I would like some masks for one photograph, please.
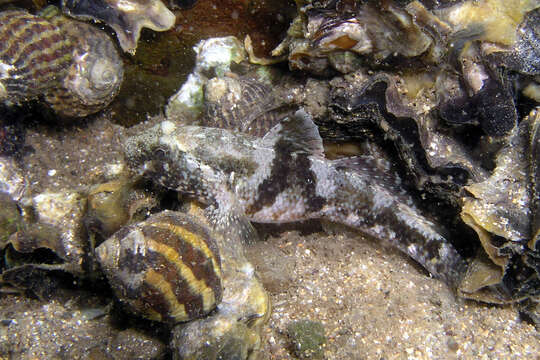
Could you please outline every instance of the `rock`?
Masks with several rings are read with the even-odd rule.
[[[323,359],[323,347],[326,341],[324,326],[319,322],[308,320],[299,320],[288,325],[288,335],[295,355],[301,359]]]

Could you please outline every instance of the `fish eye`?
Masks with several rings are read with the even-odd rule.
[[[168,159],[169,157],[169,151],[167,148],[161,147],[156,147],[153,151],[153,157],[157,160],[164,161]]]

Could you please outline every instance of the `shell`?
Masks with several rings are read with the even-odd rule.
[[[38,17],[21,10],[12,10],[0,12],[0,99],[9,104],[16,104],[33,99],[48,90],[60,85],[66,75],[72,59],[73,46],[70,38],[66,37],[59,28],[43,18]]]
[[[518,301],[527,298],[538,298],[540,294],[540,264],[538,260],[538,189],[537,185],[538,177],[538,132],[540,121],[539,109],[534,109],[519,125],[512,133],[508,143],[497,153],[496,166],[492,174],[487,180],[469,185],[465,189],[472,195],[464,198],[461,218],[476,231],[482,244],[482,250],[475,260],[475,267],[471,266],[459,290],[463,296],[479,300],[500,303]]]
[[[429,61],[438,53],[438,43],[424,31],[420,25],[416,23],[414,14],[425,13],[423,6],[419,4],[413,9],[403,9],[392,2],[388,2],[385,6],[378,8],[368,3],[356,4],[353,9],[339,9],[335,1],[325,5],[313,4],[300,7],[299,14],[289,28],[288,35],[282,43],[272,51],[272,56],[278,56],[288,53],[289,65],[291,69],[308,71],[318,75],[328,75],[330,66],[329,55],[338,52],[352,52],[359,55],[372,57],[378,63],[391,56],[400,56],[408,58],[423,56]],[[441,30],[441,24],[428,16],[423,16],[424,20],[430,24],[435,33]]]
[[[122,178],[93,186],[90,190],[88,196],[88,208],[85,217],[85,225],[89,231],[100,235],[105,239],[111,236],[123,226],[129,224],[144,220],[151,210],[157,207],[158,203],[158,197],[155,193],[140,188],[137,183],[137,179],[122,177]]]
[[[460,296],[495,303],[517,302],[526,299],[538,300],[540,291],[538,172],[538,148],[539,128],[538,107],[529,117],[521,118],[537,104],[534,92],[538,80],[540,37],[537,24],[540,17],[540,3],[536,1],[519,1],[487,0],[483,1],[459,1],[454,4],[432,3],[428,10],[420,1],[407,2],[389,1],[377,9],[369,2],[322,1],[318,2],[299,2],[299,15],[291,25],[284,41],[271,53],[275,56],[288,55],[289,69],[306,71],[319,76],[334,76],[329,82],[328,115],[318,119],[322,136],[327,140],[347,141],[352,140],[378,144],[396,164],[407,188],[420,191],[418,203],[447,227],[456,246],[468,257],[475,257],[458,289]],[[353,53],[359,61],[346,63],[335,54]],[[348,75],[334,77],[337,71]],[[520,92],[531,100],[515,95]],[[340,5],[355,3],[346,9]]]
[[[316,2],[296,2],[299,8],[298,15],[290,27],[287,36],[281,44],[272,51],[273,56],[288,55],[290,69],[307,71],[319,75],[331,75],[333,70],[344,71],[329,61],[332,55],[341,52],[353,52],[371,64],[393,64],[397,62],[421,60],[421,66],[439,64],[464,49],[473,41],[486,41],[492,47],[497,43],[508,56],[504,61],[523,71],[534,71],[535,59],[535,27],[523,27],[516,33],[516,29],[529,12],[539,7],[538,2],[531,0],[510,2],[502,0],[489,0],[487,1],[459,1],[453,6],[439,5],[429,11],[420,1],[403,2],[387,1],[377,6],[368,2],[347,2],[348,6],[340,1]],[[508,50],[512,47],[521,55],[516,59]]]
[[[134,54],[136,50],[137,44],[142,27],[149,28],[155,31],[163,31],[171,29],[174,25],[176,20],[175,15],[159,0],[63,0],[62,5],[63,11],[73,17],[101,21],[112,27],[115,31],[119,41],[120,45],[124,51]]]
[[[169,211],[165,211],[147,219],[143,222],[123,228],[96,249],[96,255],[117,297],[124,302],[136,313],[151,320],[173,323],[187,321],[204,316],[214,309],[221,300],[222,290],[221,260],[216,243],[207,227],[194,218],[184,214]]]
[[[256,136],[261,137],[284,117],[293,112],[287,105],[275,98],[270,86],[255,79],[224,77],[211,79],[206,86],[205,99],[206,115],[201,122],[202,126],[216,127],[234,130]]]
[[[6,260],[9,259],[8,269],[2,272],[2,278],[5,282],[9,272],[13,271],[18,272],[17,268],[25,265],[27,270],[36,269],[41,269],[50,271],[57,270],[76,275],[82,275],[87,269],[87,241],[85,229],[82,225],[82,220],[87,204],[84,194],[74,191],[65,190],[57,192],[44,192],[32,197],[31,202],[20,209],[23,221],[16,231],[4,241],[0,241],[0,246],[4,249],[10,248],[9,254],[6,254]]]
[[[61,116],[76,117],[86,116],[102,109],[110,103],[119,90],[123,77],[123,63],[112,41],[107,35],[91,25],[69,19],[59,15],[56,7],[48,7],[42,13],[41,18],[20,10],[7,11],[0,13],[0,38],[3,42],[0,46],[0,99],[7,104],[17,104],[43,96],[48,104]]]
[[[61,16],[55,16],[50,20],[55,24],[77,44],[73,51],[73,60],[67,74],[61,86],[46,94],[45,100],[59,115],[74,117],[86,116],[104,108],[114,99],[120,89],[123,78],[123,63],[113,42],[105,33],[86,23],[71,20]]]

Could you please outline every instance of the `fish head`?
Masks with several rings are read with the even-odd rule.
[[[142,176],[148,178],[166,188],[174,190],[204,198],[208,197],[210,185],[217,182],[220,174],[205,164],[203,159],[196,156],[197,140],[193,138],[196,134],[191,127],[182,127],[170,121],[164,121],[149,129],[127,139],[124,144],[124,151],[128,164]]]

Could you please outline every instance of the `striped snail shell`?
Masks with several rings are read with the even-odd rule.
[[[113,42],[106,33],[89,24],[72,19],[56,14],[49,20],[61,29],[76,45],[73,50],[71,65],[61,85],[45,94],[45,101],[60,115],[72,117],[82,117],[96,112],[106,107],[112,101],[119,91],[123,78],[123,62]]]
[[[0,11],[0,101],[10,104],[18,104],[35,98],[46,91],[59,86],[66,75],[72,59],[73,45],[70,38],[66,37],[59,28],[44,19],[21,10]]]
[[[57,7],[49,6],[37,16],[22,10],[11,10],[0,12],[0,101],[8,105],[17,104],[43,96],[45,100],[59,115],[71,117],[80,117],[89,115],[105,108],[118,93],[123,77],[123,63],[113,42],[106,33],[89,24],[74,20],[61,15]]]
[[[170,323],[187,321],[204,316],[216,307],[222,297],[222,285],[221,262],[217,245],[206,225],[202,224],[193,217],[182,213],[167,211],[163,211],[142,222],[122,228],[96,249],[96,256],[117,297],[135,313],[148,319]]]

